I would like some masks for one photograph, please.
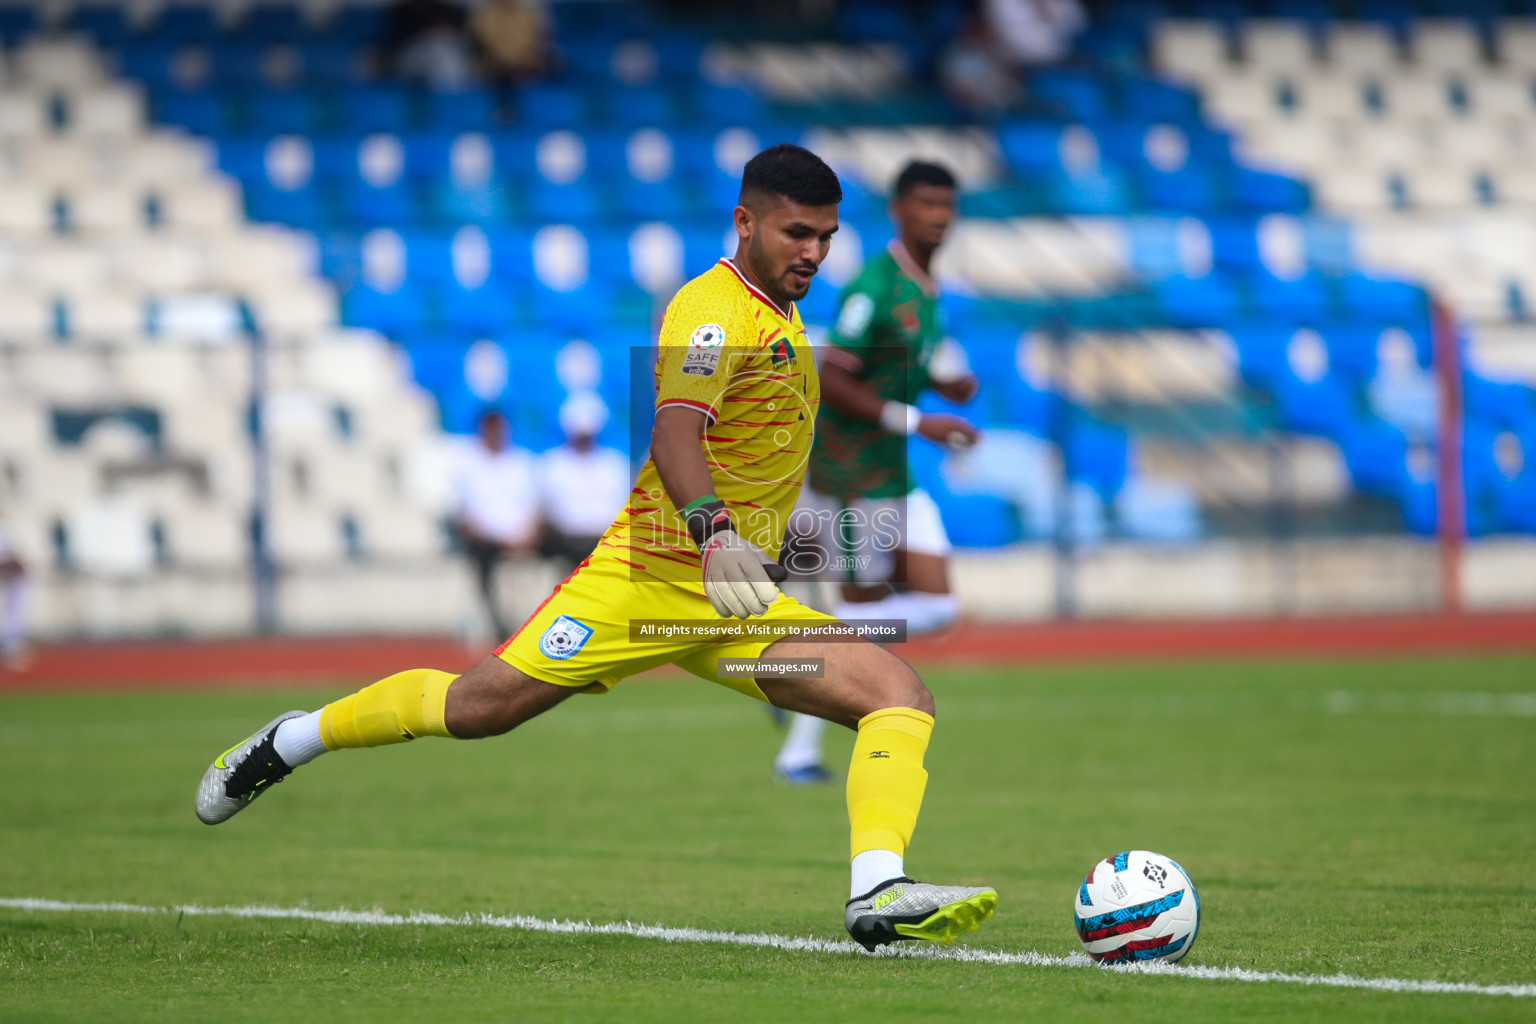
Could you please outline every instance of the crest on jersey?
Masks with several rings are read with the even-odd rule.
[[[711,323],[699,326],[692,332],[682,368],[683,373],[705,376],[712,376],[718,366],[725,339],[725,332],[720,325]]]
[[[787,338],[779,338],[770,347],[772,366],[777,369],[794,360],[795,356],[795,351]]]
[[[540,648],[543,654],[552,659],[562,660],[570,658],[580,651],[593,632],[592,628],[567,615],[561,615],[556,618],[540,637]]]

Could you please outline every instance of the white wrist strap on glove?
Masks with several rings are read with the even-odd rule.
[[[917,433],[922,417],[921,411],[914,406],[895,401],[888,401],[882,406],[879,416],[879,424],[890,433],[907,436]]]

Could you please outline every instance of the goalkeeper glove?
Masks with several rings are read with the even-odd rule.
[[[688,530],[700,550],[704,591],[715,611],[723,617],[734,616],[744,619],[765,613],[779,593],[777,583],[787,578],[787,569],[769,559],[759,548],[736,533],[725,504],[714,498],[692,506],[685,516]]]

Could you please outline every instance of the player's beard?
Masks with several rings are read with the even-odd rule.
[[[786,308],[798,298],[785,293],[783,281],[788,272],[788,267],[778,268],[774,266],[772,260],[755,236],[747,248],[747,259],[754,276],[763,283],[764,289],[772,300],[782,308]]]

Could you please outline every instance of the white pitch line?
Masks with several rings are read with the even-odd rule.
[[[449,916],[425,912],[394,914],[377,911],[320,910],[264,906],[154,906],[113,902],[70,902],[39,898],[0,898],[0,908],[60,912],[98,912],[155,915],[221,916],[380,926],[487,927],[558,934],[620,935],[676,943],[704,943],[835,954],[867,954],[854,942],[758,933],[742,933],[636,924],[628,922],[601,924],[518,915],[504,916],[488,914]],[[1099,969],[1115,973],[1134,973],[1186,979],[1289,984],[1427,994],[1460,994],[1536,998],[1536,984],[1488,985],[1461,982],[1269,972],[1230,967],[1189,966],[1153,963]],[[1056,956],[1030,951],[1011,953],[960,946],[885,946],[875,956],[951,961],[1010,966],[1082,968],[1096,966],[1084,953]]]

